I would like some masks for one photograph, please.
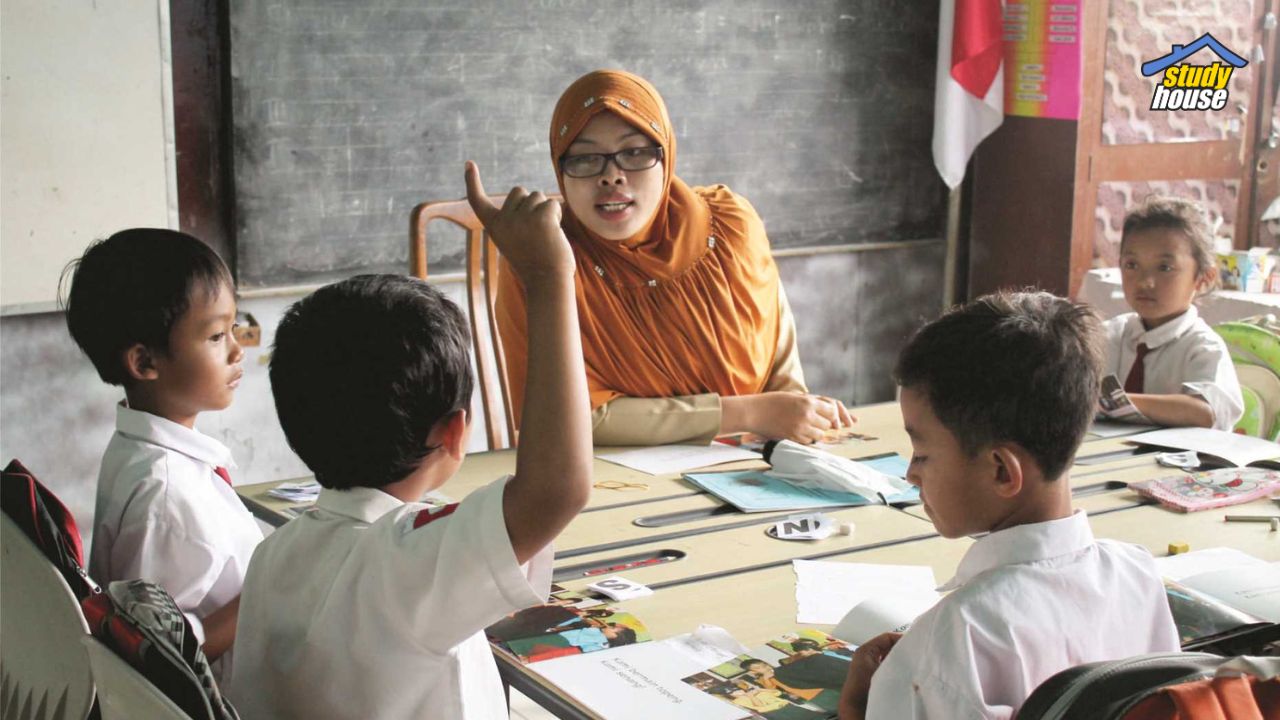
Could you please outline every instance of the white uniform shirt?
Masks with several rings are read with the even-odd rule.
[[[1207,401],[1213,412],[1215,429],[1230,431],[1243,414],[1244,403],[1237,377],[1226,344],[1209,325],[1199,318],[1197,309],[1193,305],[1183,315],[1147,332],[1137,313],[1127,313],[1108,320],[1104,325],[1107,335],[1107,356],[1103,374],[1114,374],[1123,386],[1133,365],[1139,344],[1146,344],[1149,349],[1144,362],[1144,392],[1150,394],[1185,394],[1199,397]]]
[[[1009,718],[1041,682],[1070,666],[1146,653],[1179,650],[1179,640],[1160,577],[1150,554],[1144,548],[1108,540],[1095,541],[1084,512],[1078,511],[1068,518],[1010,528],[981,538],[967,551],[954,578],[940,589],[954,591],[920,617],[902,637],[872,677],[867,713],[868,720]]]
[[[532,580],[517,562],[506,530],[503,509],[505,478],[475,492],[458,505],[430,512],[418,503],[407,504],[377,489],[322,490],[315,507],[267,537],[254,556],[241,600],[232,700],[244,718],[374,718],[389,720],[429,718],[507,720],[506,698],[483,629],[510,613],[545,601],[549,588],[552,549],[549,545],[530,563]]]
[[[118,405],[116,431],[105,450],[99,477],[89,571],[99,584],[140,578],[158,583],[173,597],[203,643],[205,631],[199,619],[219,609],[239,595],[254,548],[262,539],[262,532],[233,489],[215,471],[215,467],[234,468],[230,451],[221,443],[197,431],[152,414],[131,409]],[[220,681],[230,679],[230,653],[213,664]]]

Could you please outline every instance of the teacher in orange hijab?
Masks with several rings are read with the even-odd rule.
[[[744,432],[808,443],[822,438],[825,432],[854,422],[840,402],[807,393],[796,347],[794,320],[781,287],[763,224],[751,204],[724,186],[690,187],[675,175],[676,141],[666,107],[653,85],[638,76],[622,71],[595,71],[580,78],[567,89],[555,107],[550,135],[551,153],[565,205],[562,225],[576,259],[576,294],[596,445],[641,445],[708,441],[716,435]],[[505,263],[501,265],[496,310],[515,418],[519,418],[525,386],[527,336],[523,286]]]

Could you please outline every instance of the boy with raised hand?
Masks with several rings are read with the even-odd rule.
[[[1099,321],[1090,309],[1044,292],[990,294],[951,311],[919,331],[900,354],[895,373],[901,389],[900,407],[913,450],[907,480],[920,487],[924,508],[942,536],[981,536],[965,554],[953,579],[941,588],[952,592],[918,619],[905,634],[885,633],[856,650],[841,697],[841,719],[965,719],[1010,718],[1040,682],[1073,665],[1154,652],[1176,652],[1180,649],[1162,581],[1150,553],[1140,547],[1094,537],[1084,512],[1072,510],[1068,470],[1094,412],[1099,384],[1102,339]]]
[[[549,589],[550,543],[587,502],[591,475],[591,426],[574,299],[573,261],[559,222],[559,205],[540,194],[513,188],[501,210],[487,200],[475,165],[467,164],[467,196],[499,248],[529,289],[529,388],[515,474],[472,493],[461,503],[432,511],[416,501],[455,474],[465,456],[472,379],[464,319],[457,308],[427,283],[400,275],[360,276],[322,288],[290,309],[278,328],[270,373],[280,421],[290,443],[324,487],[314,508],[271,535],[254,555],[243,592],[234,699],[246,718],[508,718],[505,697],[483,628],[514,611],[543,602]]]

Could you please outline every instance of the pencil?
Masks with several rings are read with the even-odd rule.
[[[1269,522],[1273,519],[1280,519],[1280,515],[1225,515],[1224,521],[1229,522]]]

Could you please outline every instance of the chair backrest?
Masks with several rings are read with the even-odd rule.
[[[191,720],[190,716],[185,713],[157,687],[102,642],[87,634],[81,639],[98,689],[99,704],[103,720],[135,720],[139,718],[158,720]]]
[[[515,445],[517,438],[506,371],[506,363],[499,337],[494,306],[497,290],[498,254],[487,233],[466,200],[425,202],[414,207],[410,224],[410,274],[421,279],[428,279],[428,226],[434,220],[444,220],[466,231],[466,293],[474,351],[489,449],[496,449]],[[501,205],[505,198],[491,195],[494,204]],[[559,195],[550,195],[551,199],[559,199]]]
[[[1214,329],[1226,343],[1237,372],[1245,405],[1245,413],[1234,428],[1236,432],[1274,440],[1280,439],[1280,333],[1274,328],[1273,319],[1261,317],[1217,324]]]
[[[7,515],[0,514],[0,679],[0,716],[8,720],[85,719],[93,704],[95,692],[87,659],[80,644],[81,638],[88,635],[88,627],[77,600],[68,584],[47,558]]]

